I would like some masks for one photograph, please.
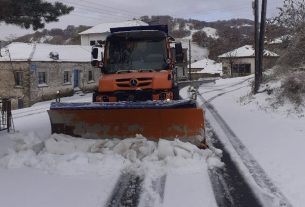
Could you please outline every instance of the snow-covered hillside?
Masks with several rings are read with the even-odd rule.
[[[192,33],[188,36],[183,38],[188,39],[192,39],[192,35],[197,32],[200,31],[201,31],[205,32],[207,36],[215,39],[219,38],[219,36],[217,34],[217,30],[213,28],[209,27],[205,27],[199,30],[198,29],[194,29],[194,25],[190,23],[187,23],[185,26],[184,30],[190,31]]]
[[[193,34],[199,31],[201,31],[205,32],[207,36],[216,39],[220,37],[217,34],[217,30],[213,28],[209,27],[205,27],[200,30],[196,29],[194,29],[194,25],[191,23],[186,23],[185,27],[183,29],[187,31],[190,31],[190,35],[187,36],[182,38],[177,38],[177,41],[180,41],[182,44],[184,48],[189,48],[189,42],[191,39],[191,61],[192,63],[197,61],[202,60],[207,58],[209,54],[209,52],[208,48],[204,48],[200,46],[196,43],[192,42],[192,38]],[[174,28],[174,30],[177,29],[178,31],[179,27],[179,24],[176,24]]]
[[[191,41],[191,56],[192,62],[193,62],[207,58],[209,53],[208,48],[205,48],[198,46],[199,45]],[[182,44],[183,48],[189,48],[189,40],[184,38],[180,39],[177,39],[178,42],[179,40]]]

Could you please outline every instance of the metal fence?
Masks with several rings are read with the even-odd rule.
[[[11,104],[11,100],[6,98],[2,98],[1,100],[0,98],[0,109],[1,113],[0,114],[0,131],[7,130],[9,133],[10,131],[12,120]]]

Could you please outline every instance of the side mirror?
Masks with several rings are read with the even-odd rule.
[[[182,63],[183,61],[183,56],[184,58],[183,51],[183,50],[181,42],[177,43],[175,43],[175,58],[177,63]]]
[[[92,54],[92,59],[98,59],[98,48],[97,47],[93,47],[92,49],[91,56]]]
[[[94,67],[98,68],[102,68],[103,66],[103,52],[101,47],[93,47],[91,53],[91,65]]]

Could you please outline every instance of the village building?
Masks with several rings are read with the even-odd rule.
[[[218,63],[213,60],[206,58],[195,62],[191,64],[191,73],[192,79],[196,80],[201,78],[216,77],[220,77],[222,74],[222,63]]]
[[[92,46],[101,43],[106,40],[106,38],[110,33],[110,28],[121,27],[140,26],[145,26],[149,24],[139,20],[131,20],[129,21],[119,22],[109,23],[105,23],[99,24],[91,28],[80,33],[79,33],[81,36],[81,45],[90,45]]]
[[[55,45],[32,43],[23,43],[15,42],[2,49],[0,59],[0,98],[11,98],[13,108],[21,108],[30,106],[37,102],[56,98],[58,91],[60,96],[72,95],[76,91],[93,91],[97,86],[98,80],[100,76],[100,70],[91,66],[91,46],[69,45]]]
[[[255,51],[252,45],[246,45],[244,46],[218,56],[219,60],[223,63],[222,64],[223,75],[226,76],[234,77],[239,76],[244,76],[255,73]],[[279,55],[275,53],[268,50],[264,50],[264,59],[263,64],[264,62],[263,69],[270,68],[275,65],[275,63],[279,57]]]

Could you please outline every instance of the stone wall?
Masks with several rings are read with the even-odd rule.
[[[11,98],[12,102],[12,106],[13,108],[17,108],[18,107],[18,103],[24,106],[30,106],[31,103],[30,98],[29,78],[30,78],[29,64],[30,63],[22,61],[24,62],[0,62],[0,97],[3,98]],[[22,72],[22,80],[21,84],[17,85],[15,80],[16,72]]]
[[[61,62],[36,62],[31,65],[32,69],[33,68],[32,72],[31,85],[31,100],[34,102],[42,101],[56,98],[57,91],[60,91],[61,96],[68,96],[73,94],[74,90],[93,91],[97,86],[99,78],[101,74],[99,69],[93,68],[90,63],[83,63]],[[46,76],[46,83],[39,84],[39,72],[45,72]],[[64,82],[64,75],[65,71],[68,72],[68,81]],[[89,80],[89,71],[93,71],[93,80]],[[75,85],[76,78],[79,82]],[[74,71],[78,71],[77,73]]]

